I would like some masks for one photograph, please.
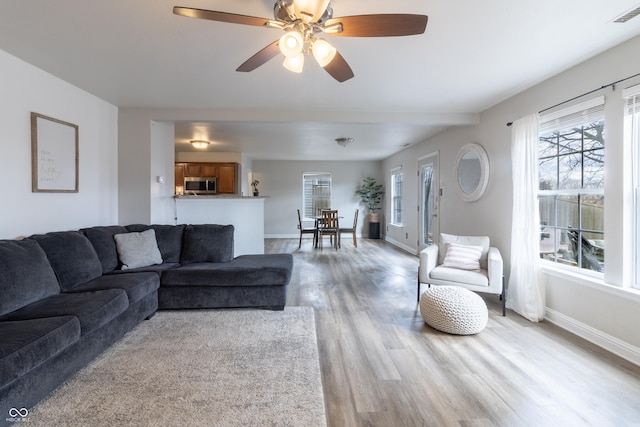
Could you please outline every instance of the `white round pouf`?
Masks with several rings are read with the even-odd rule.
[[[449,286],[431,286],[420,297],[420,311],[423,318],[428,325],[439,331],[459,335],[470,335],[479,333],[486,327],[488,320],[488,312],[486,304],[482,298],[473,292],[461,287]]]

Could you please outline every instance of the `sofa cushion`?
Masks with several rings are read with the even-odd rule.
[[[486,287],[489,285],[487,270],[482,270],[476,271],[455,269],[442,266],[438,266],[431,271],[428,278],[438,281],[451,282],[455,282],[467,285],[470,285]]]
[[[48,318],[14,321],[0,322],[0,335],[2,339],[0,343],[0,387],[16,379],[53,357],[78,340],[80,336],[80,325],[78,319],[72,316],[61,316]]]
[[[87,237],[76,231],[69,231],[65,232],[53,232],[42,235],[34,235],[29,238],[36,240],[44,250],[55,272],[60,284],[60,288],[64,291],[98,277],[102,274],[102,269],[100,261],[93,247]]]
[[[126,228],[122,226],[97,226],[79,230],[90,240],[100,260],[102,267],[102,272],[104,273],[112,271],[119,267],[119,261],[115,241],[113,235],[127,232]]]
[[[127,274],[133,272],[152,272],[160,276],[163,271],[181,266],[179,263],[168,263],[164,262],[161,264],[157,264],[138,268],[134,269],[124,270],[113,270],[105,275],[112,275]]]
[[[34,319],[61,316],[76,316],[80,323],[82,337],[83,336],[109,322],[127,309],[129,304],[126,292],[120,288],[88,292],[59,294],[47,297],[2,317],[0,321],[10,321]]]
[[[198,263],[220,263],[232,261],[234,253],[233,243],[234,225],[203,224],[201,225],[187,225],[184,230],[182,254],[181,259],[181,264]]]
[[[133,232],[141,232],[152,228],[155,232],[158,247],[162,256],[163,262],[168,263],[179,263],[182,247],[182,242],[185,225],[153,225],[134,224],[126,226],[126,230]]]
[[[35,241],[27,239],[22,241],[8,240],[0,240],[0,316],[18,309],[45,297],[60,293],[60,288],[57,279],[44,251]]]
[[[158,264],[161,264],[163,260],[156,241],[155,232],[152,228],[141,232],[130,232],[114,235],[114,237],[119,258],[122,265],[121,269],[126,270]]]
[[[135,302],[150,294],[158,289],[160,282],[158,274],[150,272],[128,273],[114,274],[104,275],[82,285],[76,287],[70,292],[86,292],[110,289],[121,289],[126,292],[130,304]]]
[[[292,254],[262,254],[260,255],[242,255],[229,262],[223,263],[209,263],[187,264],[177,268],[165,271],[161,278],[161,286],[262,286],[287,285],[290,281],[293,264]]]

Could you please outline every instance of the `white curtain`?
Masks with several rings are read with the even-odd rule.
[[[545,304],[544,289],[539,282],[539,253],[540,225],[539,206],[537,197],[538,185],[538,138],[539,116],[534,114],[515,121],[512,126],[512,165],[513,187],[513,204],[511,242],[511,270],[508,291],[507,306],[529,320],[535,322],[541,321],[544,317],[544,308]]]

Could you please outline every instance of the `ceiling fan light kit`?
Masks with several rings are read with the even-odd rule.
[[[337,81],[342,82],[354,77],[353,71],[334,46],[324,39],[315,36],[322,33],[333,36],[350,37],[383,37],[416,35],[424,33],[428,19],[427,15],[401,14],[384,14],[358,15],[333,18],[333,9],[330,0],[276,0],[274,6],[274,20],[224,12],[177,6],[173,8],[174,14],[194,18],[277,29],[285,31],[284,35],[258,52],[238,67],[236,71],[250,72],[272,59],[280,52],[286,57],[282,65],[289,70],[298,73],[302,72],[305,53],[311,53],[318,64]]]
[[[284,67],[290,71],[297,73],[301,73],[303,71],[304,63],[304,54],[301,52],[296,55],[291,57],[285,57],[283,64]]]
[[[280,50],[284,56],[288,58],[297,56],[299,54],[303,51],[304,44],[304,40],[301,34],[295,31],[291,31],[284,34],[280,39],[279,44]]]
[[[326,67],[334,58],[337,52],[337,49],[324,39],[315,39],[312,45],[311,50],[314,58],[322,68]]]

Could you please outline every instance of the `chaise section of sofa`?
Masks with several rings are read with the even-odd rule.
[[[292,254],[269,254],[233,256],[233,239],[234,229],[232,225],[203,224],[205,225],[187,225],[184,230],[181,266],[163,271],[159,293],[159,309],[258,307],[279,310],[284,309],[293,263]]]
[[[227,262],[217,263],[192,263],[183,265],[178,268],[165,271],[161,278],[161,286],[159,292],[159,309],[252,307],[259,307],[277,310],[284,309],[293,263],[292,254],[268,254],[266,255],[244,255]]]

